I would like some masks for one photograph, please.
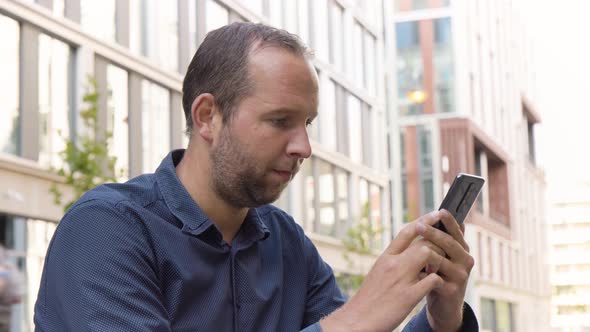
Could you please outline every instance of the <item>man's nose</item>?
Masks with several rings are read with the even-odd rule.
[[[311,156],[312,151],[307,130],[306,128],[299,129],[298,127],[291,137],[287,147],[287,154],[292,157],[300,159],[303,158],[303,159],[308,158]]]

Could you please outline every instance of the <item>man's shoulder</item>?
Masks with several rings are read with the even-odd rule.
[[[73,208],[85,205],[100,204],[110,206],[116,206],[124,202],[132,203],[141,206],[145,206],[158,199],[158,191],[154,174],[144,174],[123,183],[109,183],[100,185],[86,192],[72,207]]]
[[[159,199],[157,186],[153,174],[145,174],[123,183],[110,183],[100,185],[88,191],[70,207],[60,222],[60,224],[66,223],[67,224],[71,221],[103,219],[108,215],[111,221],[114,219],[120,220],[125,219],[137,214],[132,212],[141,210],[152,202]]]

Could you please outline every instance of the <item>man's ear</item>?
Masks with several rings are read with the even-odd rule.
[[[206,142],[211,142],[213,138],[216,124],[215,117],[220,115],[213,95],[209,93],[203,93],[195,99],[191,107],[191,114],[193,123],[194,133],[200,135]]]

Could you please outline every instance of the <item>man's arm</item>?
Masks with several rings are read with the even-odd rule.
[[[161,301],[161,296],[152,246],[141,223],[137,220],[133,220],[116,206],[99,200],[92,200],[74,206],[61,221],[48,250],[39,293],[35,309],[36,331],[170,331],[165,308]]]
[[[338,331],[342,330],[359,331],[391,331],[399,325],[422,298],[444,287],[448,290],[456,285],[449,286],[447,281],[435,272],[451,271],[450,262],[445,256],[447,247],[455,244],[436,233],[430,233],[429,228],[441,219],[445,225],[455,222],[453,217],[448,213],[437,211],[424,216],[406,226],[390,244],[383,254],[379,257],[359,290],[350,300],[339,309],[321,321],[321,325],[324,331]],[[473,258],[467,254],[464,258],[468,274],[472,265]],[[454,299],[459,297],[461,308],[463,303],[463,297],[461,292],[453,292]],[[426,240],[415,241],[418,236],[423,235],[428,232],[430,236]],[[429,319],[422,318],[420,326],[431,326]],[[461,316],[458,321],[451,319],[452,323],[460,327],[463,317]],[[427,273],[421,272],[425,265],[429,267]],[[441,317],[437,316],[434,323],[439,323]],[[435,328],[436,332],[444,329]],[[453,307],[456,301],[452,302]],[[454,307],[450,309],[454,312]]]

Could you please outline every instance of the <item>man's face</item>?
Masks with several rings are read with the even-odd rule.
[[[255,92],[241,101],[234,111],[232,119],[221,127],[210,151],[212,166],[212,185],[217,194],[228,203],[236,207],[254,207],[270,203],[276,200],[298,170],[303,160],[311,155],[311,149],[306,128],[317,115],[318,101],[318,81],[313,67],[305,60],[284,50],[273,47],[267,47],[253,52],[250,56],[249,69]]]

